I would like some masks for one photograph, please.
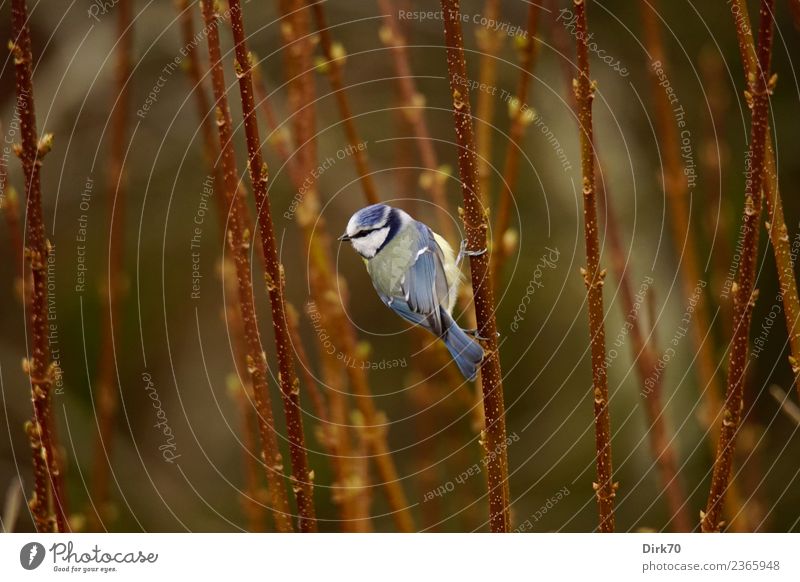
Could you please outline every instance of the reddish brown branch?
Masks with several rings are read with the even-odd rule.
[[[185,69],[192,86],[192,92],[200,121],[200,127],[205,161],[214,180],[216,202],[221,231],[224,232],[228,209],[224,197],[224,178],[218,163],[219,149],[215,141],[215,130],[213,126],[214,118],[210,116],[211,110],[210,101],[203,82],[205,72],[201,62],[197,43],[194,41],[195,35],[195,30],[193,22],[193,13],[188,0],[179,0],[177,4],[181,27],[181,35],[183,46],[186,50],[187,65]]]
[[[477,150],[477,156],[479,189],[483,197],[482,202],[488,205],[491,180],[492,140],[494,129],[493,124],[495,108],[495,97],[493,91],[478,91],[476,99],[476,117],[475,138]],[[497,79],[497,56],[504,43],[505,31],[479,25],[475,33],[478,48],[480,52],[478,68],[478,82],[480,87],[495,87]],[[483,15],[487,22],[500,22],[501,10],[501,0],[485,0]],[[537,8],[532,3],[529,8],[529,13]]]
[[[258,448],[258,426],[252,405],[254,392],[251,379],[246,370],[247,347],[243,338],[245,334],[238,300],[235,267],[234,262],[230,259],[221,261],[220,275],[226,288],[226,303],[225,312],[234,342],[233,351],[237,368],[241,370],[231,387],[242,416],[242,425],[244,444],[245,494],[242,500],[243,509],[248,521],[248,530],[253,531],[263,531],[265,523],[264,502],[267,498],[260,480],[260,467],[256,455]],[[193,12],[188,0],[180,0],[177,4],[181,26],[181,37],[187,53],[187,64],[185,68],[191,84],[200,123],[204,157],[210,173],[214,180],[214,194],[221,236],[225,233],[228,210],[224,195],[224,179],[218,161],[219,149],[216,143],[209,98],[203,85],[204,73],[195,36]],[[248,378],[243,383],[239,381],[241,377]],[[250,220],[248,215],[244,221],[249,224]]]
[[[789,7],[792,17],[794,26],[796,30],[800,31],[800,0],[788,0]]]
[[[526,35],[523,39],[520,62],[520,75],[517,83],[516,100],[510,104],[511,122],[510,137],[506,152],[503,172],[501,178],[501,185],[492,249],[495,254],[495,261],[493,267],[493,278],[495,286],[498,285],[504,263],[513,249],[506,249],[503,240],[509,228],[512,193],[515,189],[519,174],[519,166],[523,140],[526,128],[532,120],[528,106],[530,80],[535,59],[536,32],[539,9],[538,5],[530,3],[528,13]],[[480,92],[483,97],[488,92]]]
[[[283,461],[278,446],[267,376],[268,372],[257,323],[248,252],[251,241],[251,235],[246,222],[242,192],[238,186],[238,175],[232,138],[232,120],[225,90],[226,86],[221,56],[218,26],[219,18],[213,2],[206,1],[201,3],[207,37],[213,89],[217,108],[217,123],[221,152],[225,195],[230,211],[229,217],[228,244],[236,266],[239,300],[247,347],[247,366],[253,385],[262,446],[262,457],[265,463],[271,506],[278,531],[293,531],[287,494],[283,476]]]
[[[352,155],[360,178],[360,182],[367,204],[376,204],[379,200],[375,184],[368,165],[366,151],[358,146],[362,141],[357,130],[353,117],[347,93],[343,82],[342,71],[344,60],[344,56],[334,43],[326,19],[323,3],[317,0],[307,0],[313,11],[320,40],[320,44],[326,61],[323,67],[326,72],[335,96],[346,135],[352,151]]]
[[[130,0],[120,0],[117,10],[117,42],[114,78],[114,90],[117,100],[111,113],[109,168],[107,179],[107,199],[109,218],[109,253],[106,280],[101,298],[103,303],[102,336],[98,375],[95,390],[98,431],[94,447],[94,459],[92,471],[92,491],[91,518],[93,529],[100,529],[111,518],[109,481],[114,429],[117,406],[117,370],[115,354],[115,336],[122,337],[119,333],[121,324],[121,303],[125,289],[123,268],[125,231],[126,179],[123,166],[126,153],[126,142],[128,107],[128,82],[132,69],[133,34],[130,28],[132,24],[132,6]]]
[[[20,221],[20,214],[18,193],[13,186],[8,185],[4,192],[2,208],[0,208],[5,215],[10,245],[16,273],[13,288],[21,303],[25,303],[26,307],[29,305],[28,298],[24,297],[23,293],[25,286],[23,279],[26,275],[25,260],[25,248]]]
[[[604,180],[600,179],[596,183],[598,208],[601,219],[605,222],[611,268],[619,283],[620,297],[626,324],[630,322],[631,356],[635,363],[640,382],[644,408],[649,424],[648,437],[652,456],[658,467],[659,476],[675,531],[689,531],[693,528],[686,501],[686,495],[678,469],[678,458],[673,445],[674,433],[670,430],[664,412],[662,393],[664,374],[655,374],[659,350],[656,344],[654,312],[649,317],[651,329],[646,329],[639,312],[641,307],[636,305],[630,274],[631,273],[614,208],[613,199]],[[562,54],[567,54],[567,44],[564,27],[556,22],[554,28],[554,43]],[[594,144],[596,171],[602,172],[603,164],[596,144]],[[648,307],[654,310],[653,291],[646,278]],[[577,114],[574,94],[570,92],[569,107]],[[572,86],[572,72],[568,65],[565,69],[565,77]],[[566,59],[561,60],[568,64]]]
[[[791,246],[785,221],[779,189],[776,158],[772,143],[771,131],[768,125],[766,136],[766,145],[765,158],[766,174],[763,185],[769,216],[767,227],[775,258],[780,286],[780,293],[784,308],[791,353],[789,360],[795,379],[795,385],[800,397],[800,303],[792,258]],[[734,19],[736,25],[738,41],[748,87],[752,85],[758,73],[758,65],[746,0],[735,0],[739,13]]]
[[[346,314],[346,283],[336,277],[330,252],[331,246],[324,219],[319,216],[320,203],[313,179],[309,178],[316,163],[316,147],[314,136],[315,113],[312,104],[315,98],[313,71],[311,65],[312,45],[310,41],[308,12],[302,0],[281,0],[280,6],[282,14],[287,78],[291,80],[289,84],[289,102],[292,113],[294,142],[301,148],[297,155],[305,179],[302,199],[295,216],[305,235],[306,251],[311,259],[311,289],[326,325],[330,325],[333,335],[339,339],[342,353],[348,358],[355,358],[358,351],[356,333]],[[364,425],[358,429],[370,449],[398,529],[405,532],[414,530],[413,520],[386,438],[387,417],[375,408],[365,370],[347,365],[347,373]],[[367,490],[361,476],[354,473],[349,477],[355,481],[351,494],[358,495]],[[334,410],[344,419],[344,401],[331,405],[333,418]],[[325,368],[342,365],[327,358]],[[341,301],[332,293],[333,289],[341,289]]]
[[[252,404],[255,398],[252,381],[249,374],[230,374],[227,382],[228,388],[240,411],[243,440],[245,491],[241,498],[242,509],[247,519],[249,532],[265,531],[265,521],[264,502],[269,503],[269,497],[266,495],[260,479],[260,467],[257,460],[258,448],[258,423]],[[240,315],[241,311],[237,301],[228,300],[223,316],[228,323],[229,334],[233,341],[233,350],[236,360],[236,368],[243,370],[247,369],[247,351],[244,327]],[[221,276],[225,287],[225,297],[237,297],[237,285],[234,261],[225,258],[222,262]]]
[[[284,127],[279,127],[278,122],[270,102],[269,98],[258,63],[256,62],[252,68],[252,76],[259,109],[264,117],[271,132],[269,139],[270,144],[274,147],[280,158],[286,165],[290,181],[297,187],[303,182],[297,158],[291,155],[292,147],[288,129]]]
[[[732,318],[731,302],[725,289],[727,274],[732,255],[733,257],[730,219],[724,209],[722,192],[723,188],[722,176],[727,172],[727,163],[730,155],[727,141],[724,136],[728,109],[728,95],[726,91],[724,64],[715,48],[707,47],[700,55],[700,68],[703,79],[703,84],[708,95],[709,115],[704,126],[704,136],[701,157],[707,185],[707,203],[704,210],[706,227],[709,234],[714,236],[712,258],[714,264],[711,275],[712,295],[719,303],[721,309],[720,318],[723,328],[723,337],[729,337]]]
[[[481,204],[477,171],[475,142],[472,125],[462,33],[460,19],[460,0],[441,0],[444,17],[444,27],[450,88],[453,100],[455,130],[459,148],[458,157],[464,204],[463,219],[467,237],[467,248],[474,254],[470,256],[470,267],[478,329],[481,336],[487,339],[483,342],[487,353],[480,367],[486,427],[482,433],[485,450],[489,492],[490,526],[492,532],[507,532],[510,528],[510,503],[507,484],[508,474],[505,416],[494,301],[487,243],[487,211]]]
[[[4,212],[11,248],[18,283],[21,287],[25,271],[24,244],[19,215],[19,203],[17,191],[8,182],[8,170],[6,156],[0,156],[0,211]],[[0,133],[2,133],[2,124],[0,124]]]
[[[676,110],[682,113],[682,106],[672,106],[662,84],[661,76],[669,81],[669,61],[663,46],[660,28],[657,17],[655,0],[651,0],[650,7],[642,4],[642,15],[645,33],[645,41],[652,63],[649,68],[653,98],[655,104],[657,136],[663,145],[665,173],[664,191],[667,198],[673,246],[678,257],[682,288],[687,297],[698,297],[694,309],[695,324],[691,326],[692,340],[697,351],[699,387],[705,401],[701,416],[701,420],[707,430],[709,447],[715,448],[714,419],[722,407],[721,390],[715,373],[717,365],[710,333],[710,318],[704,294],[697,286],[703,281],[697,251],[697,235],[690,225],[689,196],[689,183],[680,159],[680,142],[675,118]],[[738,488],[732,485],[729,495],[738,507],[741,503]],[[747,529],[742,516],[733,524],[738,528]]]
[[[800,407],[792,401],[790,395],[785,392],[777,385],[770,386],[770,393],[780,406],[788,418],[796,425],[800,426]]]
[[[656,127],[664,157],[664,189],[667,199],[674,250],[678,258],[683,292],[687,298],[696,295],[696,286],[703,280],[697,256],[698,245],[695,230],[691,228],[689,206],[689,183],[680,159],[680,142],[672,106],[665,91],[660,84],[659,73],[668,79],[669,69],[654,5],[650,7],[642,3],[642,13],[645,35],[645,42],[652,63],[649,69],[651,77],[653,99],[656,112]],[[714,417],[721,408],[720,389],[715,373],[716,364],[709,332],[710,327],[707,303],[702,293],[696,305],[694,314],[695,322],[691,327],[692,339],[697,352],[700,389],[705,399],[702,415],[703,423],[709,428],[713,426]]]
[[[730,479],[736,438],[741,422],[745,374],[748,363],[748,341],[752,312],[758,293],[754,288],[762,202],[762,188],[768,180],[765,168],[766,139],[768,131],[769,96],[774,82],[769,78],[773,33],[773,16],[774,0],[762,0],[760,8],[760,20],[757,53],[758,69],[750,76],[748,98],[752,109],[751,128],[751,139],[748,153],[751,164],[752,178],[746,182],[743,218],[743,250],[736,281],[732,290],[734,297],[734,320],[733,335],[730,351],[725,404],[706,511],[701,516],[701,527],[703,532],[720,531],[724,525],[720,518]]]
[[[308,210],[319,207],[313,183],[304,184],[310,168],[302,169],[300,156],[292,155],[288,130],[279,127],[258,67],[253,66],[253,77],[260,108],[273,134],[270,141],[280,157],[287,165],[290,182],[296,190],[305,190],[302,204],[297,213],[298,221],[307,234],[306,240],[312,259],[312,292],[317,303],[325,306],[324,317],[328,324],[338,329],[351,327],[340,304],[328,301],[327,290],[338,284],[332,277],[331,259],[321,239],[326,238],[323,220],[316,223],[317,236],[311,236]],[[333,484],[334,501],[341,506],[344,529],[352,531],[369,531],[368,498],[366,486],[352,459],[349,431],[347,426],[348,416],[344,380],[340,361],[323,352],[323,375],[326,385],[331,391],[330,415],[331,423],[323,432],[322,438],[327,448],[334,447],[340,458],[336,463],[337,482]],[[373,431],[378,441],[372,444],[377,456],[376,462],[385,484],[398,526],[404,531],[413,531],[413,525],[407,512],[405,496],[396,478],[397,474],[386,445],[379,440],[386,438],[380,431]],[[306,128],[310,125],[301,116],[313,115],[313,110],[302,110],[304,99],[293,83],[289,88],[296,113],[293,117],[295,127],[302,137],[295,140],[299,143],[314,143]],[[348,372],[356,378],[352,383],[366,394],[364,402],[358,401],[362,414],[373,422],[380,422],[380,413],[368,410],[370,394],[366,376],[362,370],[353,371],[348,366]],[[345,331],[341,336],[343,342],[342,353],[354,358],[356,342],[354,334]],[[286,67],[293,66],[294,58]],[[306,84],[301,91],[307,92]]]
[[[429,191],[434,203],[441,209],[446,210],[448,206],[445,189],[446,175],[442,174],[434,144],[427,123],[425,113],[425,98],[418,90],[410,66],[405,39],[398,23],[395,8],[391,0],[377,0],[386,22],[381,30],[381,39],[390,49],[400,96],[402,100],[405,114],[413,130],[422,165],[427,168],[427,172],[421,176],[420,184]],[[458,235],[450,220],[440,220],[438,229],[445,239],[451,241],[458,240]]]
[[[612,452],[611,447],[608,383],[605,365],[605,336],[603,298],[602,294],[605,272],[600,266],[600,248],[599,244],[595,184],[595,164],[593,144],[592,106],[596,86],[589,76],[588,31],[585,0],[574,0],[577,29],[576,33],[579,76],[574,82],[575,96],[580,128],[581,160],[583,177],[584,213],[584,232],[586,244],[587,266],[582,272],[588,292],[589,322],[591,345],[596,447],[597,451],[597,474],[598,482],[594,484],[599,510],[601,532],[613,532],[615,528],[614,501],[617,484],[613,482]]]
[[[14,57],[16,89],[16,104],[20,120],[21,144],[14,148],[22,164],[25,180],[27,236],[25,253],[32,272],[32,287],[28,323],[31,338],[32,352],[24,365],[30,377],[34,415],[33,422],[25,426],[32,447],[34,470],[34,491],[29,503],[38,531],[68,532],[63,481],[58,454],[56,427],[52,412],[52,387],[57,373],[56,364],[51,361],[48,339],[47,320],[48,293],[47,286],[47,263],[51,248],[45,234],[43,218],[41,180],[40,176],[42,159],[52,146],[52,135],[45,134],[40,143],[37,133],[32,77],[32,54],[28,12],[25,0],[12,0],[12,40],[9,45]]]
[[[274,334],[279,367],[279,380],[286,419],[292,469],[292,479],[299,515],[299,529],[304,532],[317,531],[317,526],[313,495],[313,483],[314,473],[309,469],[299,400],[300,384],[295,371],[291,340],[286,319],[284,300],[284,271],[279,261],[269,200],[267,192],[268,168],[263,158],[253,91],[250,56],[247,50],[243,18],[239,0],[230,0],[230,14],[236,54],[236,75],[238,79],[242,103],[248,155],[248,168],[257,207],[257,220],[262,243],[268,293],[270,298]]]

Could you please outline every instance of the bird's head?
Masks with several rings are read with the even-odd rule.
[[[412,219],[401,210],[382,204],[376,204],[360,209],[350,218],[345,233],[338,238],[339,241],[349,241],[357,252],[366,259],[371,259],[387,244],[394,238],[401,226]]]

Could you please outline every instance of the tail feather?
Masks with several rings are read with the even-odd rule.
[[[452,318],[446,310],[441,309],[442,322],[445,332],[442,338],[452,357],[459,369],[466,379],[471,380],[475,378],[478,367],[484,356],[484,352],[480,345],[471,339],[458,325]]]

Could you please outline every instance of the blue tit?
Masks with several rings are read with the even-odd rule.
[[[337,240],[349,241],[357,253],[362,256],[375,289],[384,304],[412,324],[421,326],[443,341],[464,377],[472,381],[484,354],[483,349],[453,320],[452,313],[462,276],[459,266],[461,254],[456,258],[452,249],[445,239],[433,232],[427,225],[415,220],[404,211],[382,204],[376,204],[361,209],[350,218],[345,233]]]

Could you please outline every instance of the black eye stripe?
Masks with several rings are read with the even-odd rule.
[[[383,228],[385,228],[385,224],[384,226],[382,226],[366,230],[362,230],[358,232],[350,237],[351,239],[356,238],[360,238],[370,234]]]

